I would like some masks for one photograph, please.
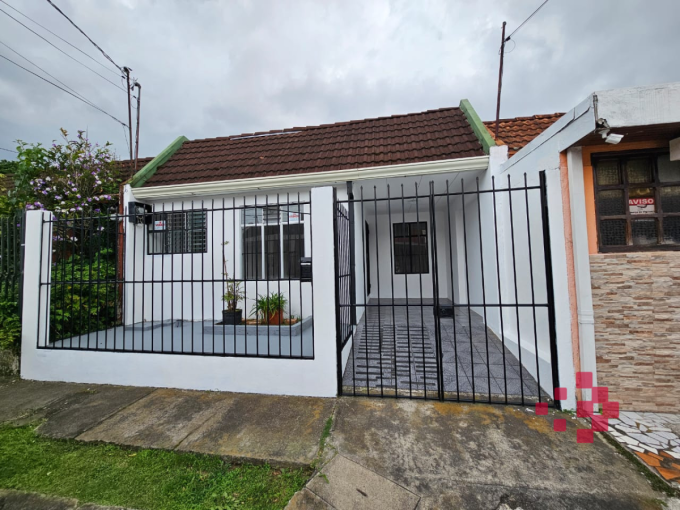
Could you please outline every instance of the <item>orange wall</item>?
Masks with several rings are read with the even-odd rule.
[[[591,155],[595,153],[610,152],[619,152],[633,150],[638,150],[656,148],[668,148],[668,140],[637,142],[615,144],[606,144],[591,146],[583,146],[582,151],[586,215],[587,222],[589,254],[598,253],[597,229],[595,203],[593,171],[591,160]]]

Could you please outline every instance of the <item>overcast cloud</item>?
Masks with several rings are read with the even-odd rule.
[[[241,1],[53,0],[120,64],[130,66],[143,87],[140,156],[154,156],[180,134],[192,139],[404,113],[456,105],[467,97],[484,120],[494,118],[501,22],[506,19],[510,33],[542,2],[538,0],[465,1],[461,0],[299,0]],[[568,111],[593,90],[679,81],[680,3],[676,0],[551,0],[508,44],[501,117]],[[111,119],[0,58],[0,147],[15,148],[14,140],[48,143],[59,136],[58,129],[87,129],[91,139],[100,142],[111,141],[124,159],[127,149],[122,127]],[[13,48],[119,119],[127,121],[126,94],[71,60],[0,12],[0,41]],[[104,63],[95,49],[44,0],[4,0]],[[3,9],[97,71],[118,83],[120,79],[0,3]],[[0,44],[0,53],[37,72],[32,66]],[[0,158],[13,156],[3,151]]]

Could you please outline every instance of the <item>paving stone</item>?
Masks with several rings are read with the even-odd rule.
[[[217,406],[206,421],[188,435],[178,447],[179,450],[196,452],[252,461],[259,461],[280,466],[309,466],[315,459],[318,452],[320,438],[326,422],[332,413],[334,399],[323,398],[263,395],[251,394],[222,394],[230,396],[228,404]]]
[[[99,441],[148,448],[173,449],[185,438],[214,414],[230,403],[230,394],[163,389],[159,389],[112,416],[108,419],[77,437],[81,441]]]
[[[676,459],[680,459],[680,454],[679,452],[669,451],[668,453],[672,456],[676,458]]]
[[[640,445],[644,450],[657,454],[658,452],[658,450],[657,449],[650,446],[644,445]]]
[[[643,460],[646,464],[653,467],[657,467],[661,466],[661,461],[657,458],[645,453],[638,453],[640,452],[636,453],[639,458]]]
[[[40,434],[55,438],[74,438],[101,422],[121,409],[144,397],[152,392],[155,388],[129,387],[100,385],[92,388],[87,391],[77,395],[78,398],[69,399],[59,411],[49,416],[48,420],[37,429]]]
[[[296,493],[285,508],[285,510],[334,510],[334,508],[316,495],[306,488]]]
[[[38,494],[18,491],[8,491],[0,490],[0,509],[7,510],[75,510],[77,507],[77,500],[73,499],[49,497]]]
[[[671,481],[680,480],[680,470],[674,469],[670,469],[662,467],[658,467],[660,468],[656,468],[663,478],[667,480],[667,481]]]
[[[650,427],[650,430],[656,432],[672,432],[670,428],[662,427]]]
[[[643,452],[646,451],[642,448],[637,446],[631,445],[627,445],[628,447],[629,448],[637,452]]]
[[[619,441],[627,444],[638,445],[641,444],[636,440],[630,437],[626,436],[621,436]]]
[[[338,455],[321,470],[322,475],[317,475],[307,484],[307,488],[326,502],[338,509],[373,510],[383,509],[388,510],[413,510],[417,505],[420,498],[416,495],[390,480],[348,459],[342,455]]]
[[[68,383],[43,382],[24,380],[15,380],[4,386],[0,394],[0,423],[20,419],[25,417],[29,420],[42,418],[44,414],[39,411],[46,409],[51,404],[86,390],[88,386]]]
[[[640,431],[636,428],[633,428],[628,426],[622,425],[616,425],[616,428],[621,431],[627,433],[637,433]]]

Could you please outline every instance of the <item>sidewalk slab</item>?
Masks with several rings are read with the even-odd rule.
[[[112,443],[143,448],[173,449],[194,430],[201,425],[214,414],[230,404],[231,398],[229,394],[167,389],[158,389],[77,437],[77,440]]]
[[[339,454],[331,460],[307,485],[307,489],[338,510],[413,510],[418,504],[420,498],[404,488],[389,480]]]
[[[291,499],[285,509],[286,510],[337,510],[310,491],[309,489],[303,488],[302,490],[297,492]]]
[[[654,490],[637,468],[597,434],[592,444],[577,444],[576,430],[586,425],[564,414],[552,411],[549,416],[536,416],[532,408],[525,407],[349,397],[341,397],[336,407],[336,417],[329,443],[338,453],[420,496],[418,509],[445,508],[495,509],[507,501],[511,508],[521,507],[525,510],[552,508],[615,509],[659,509],[666,496]],[[567,432],[554,432],[552,422],[557,418],[567,419]],[[315,490],[320,484],[314,478]]]
[[[85,504],[81,506],[76,499],[48,496],[35,493],[11,490],[0,490],[0,509],[3,510],[126,510],[121,507],[102,506],[91,504]]]
[[[86,390],[88,385],[56,382],[44,382],[15,379],[7,380],[3,381],[0,393],[0,423],[25,419],[39,419],[46,413],[41,413],[48,405]]]
[[[133,387],[99,385],[77,394],[70,398],[65,399],[60,409],[49,415],[49,420],[38,427],[37,432],[48,437],[63,439],[68,438],[74,438],[93,427],[120,410],[151,393],[155,388]]]
[[[218,455],[229,458],[252,461],[260,461],[279,466],[309,466],[314,460],[318,451],[320,438],[327,420],[331,415],[335,400],[326,398],[279,396],[252,394],[222,394],[229,399],[229,405],[219,406],[205,423],[191,433],[179,446],[179,450]]]

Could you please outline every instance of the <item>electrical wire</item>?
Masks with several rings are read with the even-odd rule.
[[[114,75],[118,76],[118,72],[114,71],[102,63],[67,40],[63,38],[43,25],[34,20],[30,17],[24,13],[20,11],[8,3],[4,0],[0,0],[0,2],[6,5],[10,8],[24,17],[70,46],[84,55]]]
[[[8,152],[17,153],[18,155],[18,152],[14,150],[4,148],[0,147],[0,150],[3,150]]]
[[[0,7],[0,11],[15,21],[34,34],[42,39],[62,53],[68,57],[81,65],[122,91],[127,92],[126,89],[121,87],[114,82],[110,80],[93,69],[75,58],[71,55],[67,53],[47,39],[33,30],[29,27],[2,9]]]
[[[2,58],[31,74],[50,84],[92,107],[103,113],[124,126],[130,127],[122,121],[95,105],[86,101],[75,94],[64,88],[39,75],[8,58],[0,54],[0,58]]]
[[[48,76],[50,77],[68,89],[75,94],[81,99],[87,103],[91,106],[95,106],[92,102],[83,95],[79,93],[71,87],[66,84],[51,74],[11,47],[2,41],[0,41],[0,44],[4,46],[17,55],[28,62]]]
[[[112,58],[100,47],[81,29],[62,11],[50,0],[46,0],[53,7],[64,17],[84,36],[109,60],[114,66],[118,68],[120,72],[124,72],[123,68],[114,62]]]
[[[524,26],[541,8],[547,4],[549,0],[545,0],[537,9],[518,26],[511,34],[507,36],[505,40],[506,42],[510,40],[512,36]]]

